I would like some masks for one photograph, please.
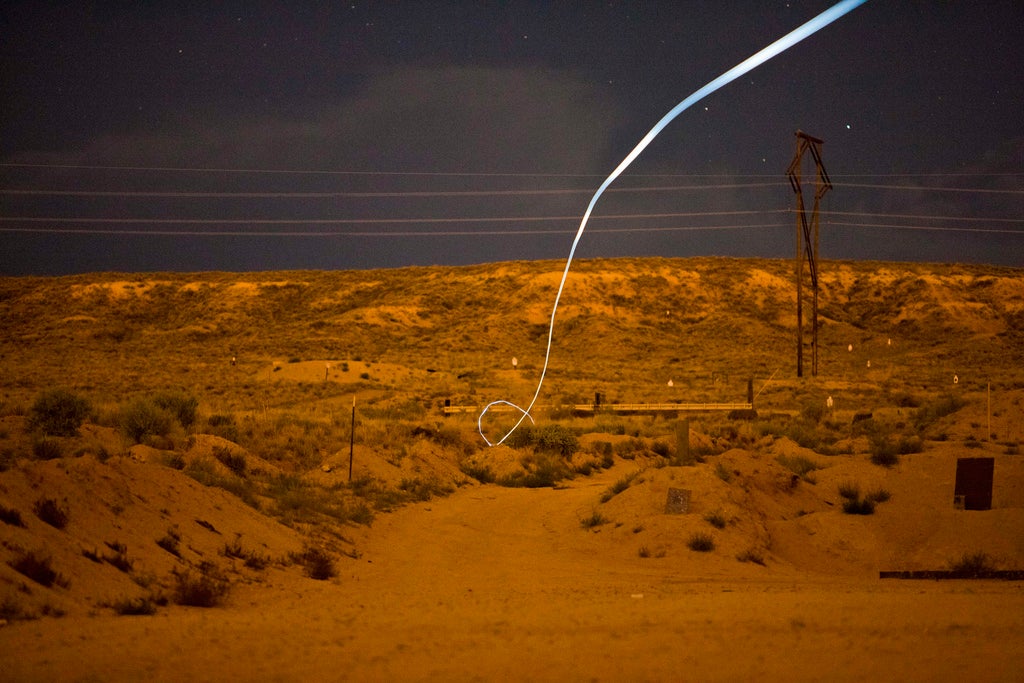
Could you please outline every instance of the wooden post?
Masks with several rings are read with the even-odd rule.
[[[354,396],[353,398],[351,416],[350,445],[350,454],[349,467],[348,480],[351,484],[352,479],[353,467],[354,439],[355,419],[355,412],[356,400]]]

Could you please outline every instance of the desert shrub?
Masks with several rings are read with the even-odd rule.
[[[263,570],[269,565],[270,561],[266,556],[260,554],[253,550],[247,550],[241,545],[239,533],[234,541],[226,544],[220,553],[225,556],[243,560],[244,565],[252,569]]]
[[[233,442],[239,442],[239,431],[233,415],[215,414],[209,417],[207,423],[209,433]]]
[[[47,557],[41,557],[32,552],[27,552],[20,555],[8,563],[11,568],[35,582],[45,587],[56,585],[66,588],[70,583],[52,567],[52,560]]]
[[[725,528],[727,524],[727,520],[723,512],[719,511],[707,512],[703,519],[717,529],[721,529]]]
[[[629,488],[629,487],[639,474],[640,473],[635,471],[624,476],[618,480],[601,495],[600,502],[606,502],[615,496]]]
[[[690,536],[687,542],[687,546],[690,550],[698,552],[709,552],[715,549],[714,539],[712,535],[705,532],[696,532]]]
[[[594,510],[590,516],[586,517],[581,520],[581,526],[586,529],[590,529],[607,523],[610,521],[605,516],[598,511]]]
[[[809,475],[819,469],[821,467],[812,460],[802,455],[790,456],[780,455],[775,459],[778,463],[804,480],[813,483],[813,479]]]
[[[981,552],[963,553],[960,558],[951,563],[950,570],[954,575],[966,578],[971,578],[994,571],[995,567],[993,560],[987,553]]]
[[[235,474],[241,477],[246,474],[247,466],[247,462],[244,454],[240,453],[234,453],[231,449],[219,446],[215,446],[212,450],[213,456]]]
[[[477,450],[476,440],[467,439],[463,431],[455,425],[449,424],[443,424],[438,426],[436,430],[431,430],[428,435],[434,442],[443,447],[457,451],[464,456],[468,456]]]
[[[162,393],[154,396],[152,401],[155,405],[173,415],[183,428],[188,429],[195,423],[198,405],[198,401],[195,397],[180,393]]]
[[[58,529],[64,529],[69,521],[69,512],[54,500],[49,498],[39,499],[34,505],[33,511],[40,520]]]
[[[766,565],[763,555],[757,548],[751,548],[737,554],[736,559],[740,562],[744,563],[749,562],[763,566]]]
[[[811,423],[816,424],[820,423],[825,416],[826,408],[821,402],[808,403],[803,407],[800,414],[803,419]]]
[[[548,452],[538,452],[520,459],[524,470],[507,475],[498,480],[499,485],[510,487],[525,487],[530,488],[553,487],[559,481],[571,476],[571,471],[565,462],[559,455]]]
[[[90,408],[87,400],[65,389],[55,388],[44,392],[38,396],[29,411],[29,426],[51,436],[73,436],[77,434],[78,429],[88,416]]]
[[[180,557],[180,552],[179,548],[180,542],[180,534],[176,529],[170,528],[164,536],[157,540],[156,544],[160,547],[173,555]]]
[[[183,455],[180,452],[175,451],[171,452],[163,453],[163,462],[166,466],[179,471],[183,470],[186,466],[186,462]]]
[[[19,511],[15,509],[9,508],[3,505],[0,505],[0,521],[11,526],[26,527]]]
[[[861,494],[859,485],[853,482],[844,482],[839,485],[838,490],[841,497],[847,500],[854,500],[859,499]]]
[[[495,482],[495,475],[488,465],[467,460],[460,463],[459,468],[461,472],[483,484]]]
[[[870,459],[873,464],[884,467],[889,468],[893,467],[899,463],[899,455],[896,451],[893,445],[888,443],[877,445],[872,445]]]
[[[117,541],[104,543],[113,551],[113,554],[104,556],[103,560],[124,573],[131,573],[134,563],[127,555],[127,549],[126,545]]]
[[[303,566],[305,575],[311,579],[320,580],[327,580],[336,576],[337,572],[332,558],[325,551],[312,547],[307,547],[301,553],[293,554],[292,559],[299,564]]]
[[[875,501],[865,498],[846,499],[843,504],[843,510],[845,514],[860,515],[870,515],[874,513],[875,509]]]
[[[866,496],[866,498],[875,502],[876,503],[883,503],[888,501],[891,499],[891,495],[889,491],[883,488],[880,488],[870,492]]]
[[[650,551],[647,546],[641,546],[638,550],[638,556],[641,558],[650,558]]]
[[[965,401],[959,397],[954,395],[947,395],[940,398],[920,406],[915,412],[913,422],[916,428],[920,431],[926,428],[936,421],[944,417],[957,411],[965,405]]]
[[[435,479],[427,480],[423,480],[419,478],[413,478],[411,479],[403,479],[399,486],[400,490],[407,493],[411,500],[416,501],[427,501],[436,496],[444,497],[454,492],[452,487]]]
[[[166,437],[170,434],[175,418],[169,411],[157,405],[154,401],[144,398],[138,398],[122,408],[118,416],[118,426],[122,433],[135,443],[140,443],[148,436]]]
[[[155,614],[157,610],[157,604],[152,597],[142,597],[140,598],[127,598],[116,601],[110,605],[116,614],[123,616],[137,616],[141,615],[146,616]]]
[[[522,425],[505,441],[510,447],[517,448],[532,447],[538,451],[555,453],[564,458],[571,458],[579,448],[579,442],[575,433],[567,427],[557,424],[549,424],[544,426]]]
[[[203,457],[192,459],[184,469],[184,473],[205,486],[220,488],[234,495],[254,509],[259,509],[259,503],[252,482],[234,475],[221,475],[211,459]]]
[[[61,443],[55,439],[46,437],[34,440],[32,447],[33,457],[38,460],[49,460],[61,458],[63,454]]]
[[[297,476],[291,475],[280,475],[271,479],[265,494],[276,502],[275,513],[286,523],[297,521],[313,521],[320,515],[327,516],[339,521],[350,521],[360,524],[370,524],[373,519],[373,512],[364,503],[349,507],[337,496],[320,487],[309,484]],[[356,479],[351,486],[355,494],[369,499],[375,495],[376,483],[371,477]]]
[[[667,443],[659,440],[652,443],[651,449],[655,454],[661,457],[668,458],[671,456],[671,446]]]
[[[200,565],[200,572],[198,576],[187,570],[174,572],[173,600],[177,604],[185,606],[206,607],[214,607],[222,604],[228,593],[230,586],[210,563],[205,562]]]

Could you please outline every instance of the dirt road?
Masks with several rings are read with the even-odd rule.
[[[0,628],[1,679],[25,681],[80,680],[519,680],[652,681],[675,680],[1020,680],[1024,673],[1024,585],[1007,582],[901,582],[801,574],[771,561],[766,568],[693,552],[640,559],[635,548],[609,542],[613,525],[584,530],[579,520],[591,515],[609,476],[583,480],[567,489],[507,489],[489,486],[462,489],[448,498],[412,506],[378,519],[361,545],[362,557],[340,563],[340,577],[321,583],[270,571],[267,584],[237,587],[227,607],[214,609],[168,608],[151,617],[103,616],[41,620]]]

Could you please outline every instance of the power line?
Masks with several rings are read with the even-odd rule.
[[[244,199],[249,198],[286,198],[290,199],[313,198],[374,198],[462,196],[504,196],[539,195],[592,194],[593,188],[498,190],[417,191],[360,192],[351,191],[331,192],[225,192],[159,191],[111,191],[32,189],[10,189],[0,188],[0,194],[24,196],[68,196],[101,197],[208,198]],[[784,186],[782,182],[738,183],[706,185],[646,186],[615,188],[606,191],[618,193],[684,191]]]
[[[9,163],[0,163],[0,168],[14,168],[68,170],[84,170],[180,173],[308,175],[365,176],[454,177],[528,177],[551,178],[604,178],[605,174],[584,174],[533,172],[478,172],[456,171],[376,171],[356,170],[239,168],[217,167],[186,167],[127,165]],[[865,173],[829,174],[833,178],[900,178],[925,177],[1024,177],[1024,173],[1014,172],[919,172],[915,173]],[[785,174],[738,174],[734,173],[694,174],[633,174],[628,177],[695,178],[716,178],[723,177],[746,178],[784,178]]]
[[[883,228],[905,230],[947,232],[978,233],[991,233],[1019,235],[1024,236],[1024,229],[1019,230],[992,228],[969,228],[915,225],[871,223],[851,223],[830,221],[829,226],[857,227],[862,228]]]
[[[1024,190],[1000,189],[976,188],[960,188],[916,185],[897,185],[875,184],[851,183],[839,183],[834,186],[838,188],[857,188],[872,189],[905,190],[939,192],[977,193],[994,194],[1007,194],[1024,195]]]
[[[233,224],[268,225],[307,224],[396,224],[421,223],[514,222],[569,221],[578,221],[580,216],[572,215],[560,216],[484,217],[416,218],[379,218],[283,219],[210,219],[188,218],[128,218],[70,217],[0,216],[0,222],[102,223],[117,224],[190,224],[200,225]],[[678,212],[638,214],[614,214],[595,216],[595,220],[610,220],[718,216],[757,215],[787,213],[786,209],[762,211]]]
[[[928,215],[855,212],[831,211],[825,211],[820,213],[825,216],[863,216],[893,218],[901,218],[919,220],[946,220],[953,221],[957,220],[968,221],[1021,223],[1024,226],[1024,219],[1019,218],[997,217],[961,216],[950,216]]]
[[[538,235],[551,234],[571,234],[576,231],[572,229],[501,230],[436,230],[414,231],[258,231],[198,230],[194,231],[180,230],[103,229],[89,228],[0,228],[0,232],[15,233],[33,233],[79,235],[171,236],[206,237],[212,236],[249,237],[413,237]],[[599,234],[677,232],[778,228],[789,228],[789,224],[738,224],[734,225],[651,227],[609,228],[593,228],[590,232]]]

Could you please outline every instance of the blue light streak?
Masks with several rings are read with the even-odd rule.
[[[548,368],[552,346],[554,325],[558,306],[575,252],[596,203],[607,187],[619,177],[667,125],[681,113],[708,95],[764,63],[865,3],[868,0],[843,0],[724,73],[693,93],[670,110],[640,141],[634,148],[603,182],[590,200],[572,244],[556,295],[550,319],[546,353],[542,370],[536,390],[526,409],[505,400],[497,400],[484,407],[478,418],[478,431],[488,446],[501,445],[528,418],[532,419],[531,412],[539,396]],[[523,414],[512,428],[498,442],[492,443],[483,432],[482,420],[491,407],[497,405],[509,405]]]

